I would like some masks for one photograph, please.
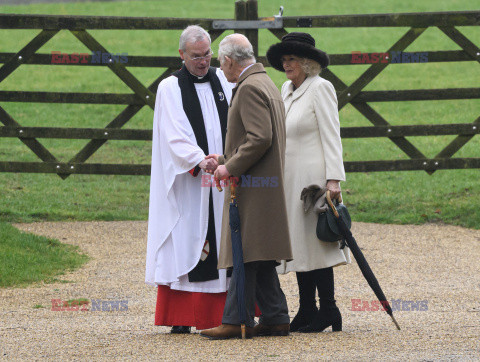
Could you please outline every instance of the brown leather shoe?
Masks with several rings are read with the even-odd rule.
[[[201,336],[206,337],[213,340],[227,339],[236,338],[241,338],[241,327],[238,325],[223,324],[219,326],[214,328],[201,331],[200,334]],[[254,334],[254,328],[250,327],[246,327],[246,338],[252,338]]]
[[[254,327],[254,335],[257,336],[289,336],[290,324],[286,323],[288,324],[269,325],[259,324]]]

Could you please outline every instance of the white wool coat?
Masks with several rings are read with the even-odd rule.
[[[285,82],[282,87],[282,97],[284,101],[286,110],[286,146],[285,169],[285,191],[288,219],[293,256],[293,260],[289,262],[284,262],[276,268],[279,273],[287,273],[291,271],[307,271],[350,263],[350,258],[348,247],[340,251],[338,242],[331,243],[318,240],[316,236],[316,227],[318,215],[312,211],[305,213],[300,198],[301,191],[306,187],[313,184],[317,184],[324,187],[329,179],[345,181],[345,173],[343,163],[337,100],[334,87],[330,82],[316,75],[307,77],[300,87],[295,90],[291,81]]]

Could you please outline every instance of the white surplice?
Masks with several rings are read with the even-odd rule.
[[[188,172],[205,158],[205,154],[197,144],[193,130],[184,111],[178,78],[171,76],[160,82],[157,92],[154,114],[149,211],[146,269],[146,283],[152,285],[167,285],[172,289],[192,292],[215,293],[225,292],[228,288],[228,281],[225,270],[219,270],[219,279],[203,282],[188,282],[188,273],[198,264],[205,241],[208,225],[209,203],[209,193],[212,192],[218,255],[220,243],[224,195],[215,188],[202,186],[202,177],[214,178],[202,171],[195,178]],[[201,107],[206,131],[209,153],[223,154],[223,148],[219,116],[210,83],[194,83]],[[228,82],[221,70],[217,69],[216,73],[222,86],[225,100],[229,104],[234,84]]]

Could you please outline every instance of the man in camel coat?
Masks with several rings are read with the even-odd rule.
[[[228,115],[225,155],[210,155],[220,163],[215,172],[215,177],[222,180],[232,176],[239,179],[236,192],[241,223],[241,230],[245,269],[245,295],[247,314],[247,336],[260,335],[288,335],[290,320],[285,296],[281,288],[275,268],[280,260],[292,260],[283,184],[283,176],[285,152],[285,107],[278,89],[266,73],[262,64],[256,63],[252,47],[247,38],[240,34],[228,35],[220,44],[219,57],[221,67],[228,81],[238,83],[232,93],[232,99]],[[228,292],[221,326],[202,331],[201,335],[214,339],[236,338],[241,335],[236,293],[236,280],[233,276]],[[231,268],[233,264],[229,220],[229,208],[230,194],[228,186],[225,190],[225,200],[219,261],[218,268]],[[260,323],[254,328],[255,302],[261,310]]]

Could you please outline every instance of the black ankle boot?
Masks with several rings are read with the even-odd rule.
[[[300,328],[306,326],[312,322],[318,310],[316,303],[315,295],[316,291],[316,285],[313,272],[297,272],[296,274],[299,291],[299,295],[300,299],[299,302],[300,306],[298,311],[296,315],[290,324],[290,332],[296,332]]]
[[[335,303],[334,294],[334,279],[333,268],[329,267],[312,271],[315,279],[320,299],[320,308],[313,321],[307,326],[299,329],[298,332],[307,333],[316,332],[320,332],[332,325],[332,331],[342,331],[342,318],[339,310]]]
[[[298,332],[304,333],[321,332],[332,325],[332,332],[342,331],[342,319],[341,314],[338,308],[335,304],[335,301],[333,301],[333,305],[327,307],[321,308],[315,316],[313,320],[308,326],[300,328]]]
[[[299,330],[300,328],[308,326],[314,319],[318,311],[318,309],[315,305],[312,309],[300,308],[293,320],[291,321],[290,326],[290,330],[291,332],[295,332]]]

